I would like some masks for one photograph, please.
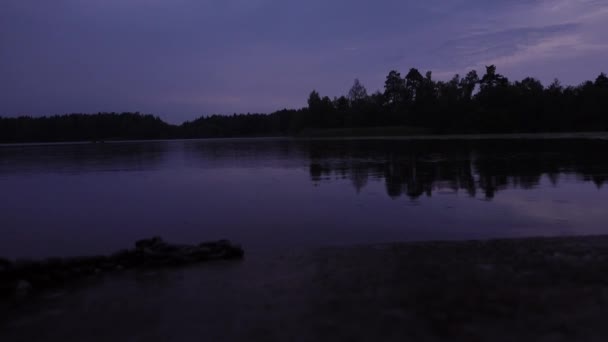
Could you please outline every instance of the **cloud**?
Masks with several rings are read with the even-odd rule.
[[[522,47],[519,47],[518,52],[510,55],[496,57],[485,62],[488,64],[500,65],[504,67],[515,67],[531,61],[540,61],[555,58],[567,59],[591,53],[606,53],[608,50],[608,44],[597,44],[585,42],[583,38],[580,34],[572,34],[548,38],[543,40],[536,44]]]
[[[571,37],[573,33],[577,31],[581,24],[568,23],[567,24],[553,25],[542,27],[522,27],[486,33],[476,33],[460,38],[448,41],[436,50],[439,56],[438,64],[442,65],[449,64],[455,67],[468,67],[478,65],[480,62],[485,63],[507,56],[516,56],[522,51],[526,51],[531,47],[536,47],[544,45],[552,46],[556,44],[549,43],[564,37]]]
[[[542,63],[554,66],[556,61],[560,61],[561,65],[568,65],[570,70],[587,70],[591,67],[597,68],[595,56],[608,56],[608,45],[599,32],[608,31],[608,2],[593,0],[526,0],[496,7],[494,12],[498,15],[491,18],[485,18],[477,12],[476,20],[461,29],[458,37],[444,41],[433,50],[434,57],[432,66],[440,71],[436,74],[445,76],[471,69],[483,69],[484,65],[496,64],[501,70],[521,75],[533,72],[547,79],[559,76],[571,76],[572,72],[564,73],[564,68],[549,71],[548,66],[539,69]]]

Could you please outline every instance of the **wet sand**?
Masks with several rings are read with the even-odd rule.
[[[608,236],[590,237],[548,238],[458,242],[428,242],[340,247],[272,254],[246,254],[244,261],[224,261],[181,268],[152,271],[127,271],[91,278],[63,289],[23,299],[17,304],[8,302],[0,311],[0,341],[316,341],[320,340],[341,341],[511,341],[608,341],[608,325],[604,323],[608,308]]]

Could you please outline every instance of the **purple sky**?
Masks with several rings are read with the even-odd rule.
[[[357,76],[370,92],[382,88],[385,76],[393,68],[405,73],[410,67],[434,71],[434,78],[445,79],[474,68],[483,73],[483,65],[496,64],[499,72],[513,79],[531,75],[547,83],[557,76],[564,84],[576,84],[608,70],[608,0],[427,0],[423,1],[391,0],[216,0],[0,0],[0,115],[9,116],[20,114],[40,115],[71,112],[134,111],[157,114],[167,121],[176,123],[212,113],[267,112],[282,108],[303,106],[312,88],[331,97],[346,93]]]

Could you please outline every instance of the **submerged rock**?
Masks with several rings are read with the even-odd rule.
[[[236,259],[244,257],[244,253],[241,247],[232,244],[226,240],[222,240],[215,242],[205,242],[198,245],[188,245],[168,244],[159,237],[152,237],[154,238],[136,241],[135,250],[125,251],[116,256],[125,265],[139,264],[146,265],[162,265],[164,264],[177,265],[210,260],[227,259]]]
[[[161,237],[154,237],[137,241],[134,249],[123,250],[108,256],[91,256],[67,258],[52,258],[41,261],[23,260],[15,262],[0,258],[0,296],[13,295],[24,295],[34,290],[39,290],[61,285],[70,280],[128,268],[179,266],[199,262],[215,260],[240,259],[245,255],[242,248],[225,240],[214,242],[204,242],[197,245],[183,245],[166,243]]]
[[[142,249],[149,248],[156,249],[162,246],[166,246],[168,244],[163,241],[161,237],[156,236],[149,239],[144,239],[140,240],[135,243],[136,249]]]
[[[0,272],[3,272],[11,268],[13,263],[9,260],[2,258],[0,258]]]
[[[29,281],[24,280],[20,280],[16,283],[15,290],[16,294],[21,296],[26,295],[32,290],[32,286]]]

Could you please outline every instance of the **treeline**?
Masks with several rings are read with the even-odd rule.
[[[344,127],[404,126],[425,128],[429,133],[505,133],[583,131],[608,131],[608,78],[603,72],[593,81],[587,81],[577,86],[563,87],[557,79],[546,87],[538,80],[530,77],[513,82],[497,72],[496,66],[487,66],[485,74],[480,77],[474,69],[463,77],[456,75],[449,81],[434,81],[430,71],[423,76],[417,69],[410,69],[404,78],[398,71],[391,71],[386,78],[383,92],[378,92],[368,95],[365,88],[357,79],[348,94],[332,100],[327,97],[321,97],[314,91],[310,94],[303,127],[331,128]]]
[[[431,133],[513,133],[536,132],[591,131],[608,131],[608,77],[602,72],[594,81],[587,81],[577,86],[562,86],[557,79],[546,87],[537,79],[530,77],[513,82],[497,72],[496,66],[487,66],[484,74],[480,77],[474,69],[463,77],[456,75],[449,81],[435,81],[430,71],[423,75],[413,67],[403,78],[398,71],[392,71],[387,75],[383,90],[369,94],[364,86],[356,79],[348,94],[331,99],[314,91],[309,95],[307,107],[296,110],[285,109],[269,114],[211,115],[178,126],[167,124],[155,116],[136,113],[102,113],[95,115],[74,114],[39,118],[26,117],[12,118],[0,118],[0,142],[130,139],[149,139],[295,135],[330,129],[371,127],[408,127]]]
[[[90,141],[142,139],[160,139],[178,137],[177,128],[164,122],[160,118],[149,115],[142,115],[138,113],[100,113],[95,115],[81,114],[73,114],[44,117],[34,117],[24,116],[16,118],[0,118],[0,142],[49,142],[72,141]]]

